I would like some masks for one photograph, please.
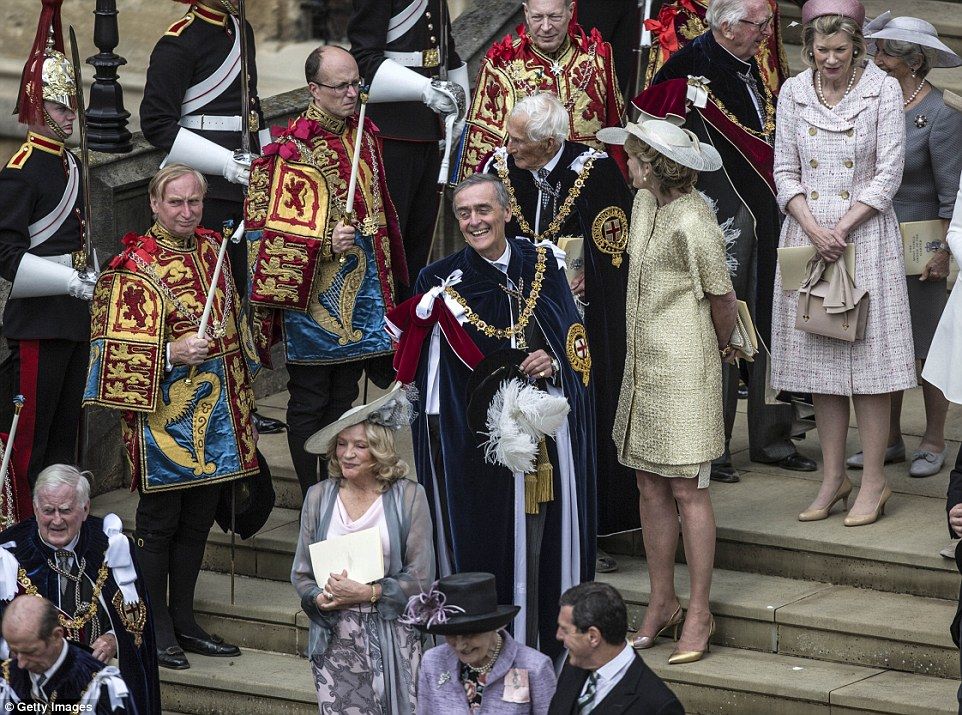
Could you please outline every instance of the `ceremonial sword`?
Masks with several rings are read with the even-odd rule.
[[[69,28],[69,34],[76,90],[77,116],[80,139],[80,169],[82,185],[83,207],[83,223],[82,230],[84,241],[85,265],[81,273],[82,278],[86,278],[99,267],[93,265],[93,253],[91,229],[91,209],[90,186],[89,153],[84,99],[78,46],[74,29],[72,24]]]

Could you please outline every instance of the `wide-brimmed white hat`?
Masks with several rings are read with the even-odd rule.
[[[321,429],[306,440],[304,447],[306,452],[314,454],[326,454],[332,440],[343,430],[366,421],[374,422],[396,431],[411,422],[414,416],[413,404],[405,388],[399,382],[395,382],[389,388],[386,394],[369,403],[354,407],[347,411],[338,419]]]
[[[698,171],[715,171],[722,167],[722,158],[715,148],[699,141],[695,134],[668,121],[657,119],[653,119],[638,123],[628,122],[624,128],[611,127],[600,130],[596,135],[599,140],[607,144],[624,145],[630,135],[634,135],[663,155],[679,164]]]
[[[913,17],[891,17],[891,12],[887,11],[868,23],[863,27],[865,37],[871,49],[877,40],[893,40],[913,43],[923,47],[932,67],[953,67],[962,66],[962,58],[939,39],[936,28],[925,20]]]

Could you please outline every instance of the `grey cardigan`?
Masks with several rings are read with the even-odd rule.
[[[386,620],[394,620],[403,613],[409,597],[427,589],[434,580],[434,564],[433,529],[425,492],[418,483],[403,478],[397,480],[382,496],[390,546],[390,555],[385,578],[379,580],[383,592],[376,606],[379,617]],[[301,599],[301,607],[310,619],[308,657],[323,654],[327,648],[331,631],[339,616],[339,611],[322,611],[317,608],[315,597],[323,590],[312,571],[309,550],[311,544],[325,539],[336,501],[339,480],[329,478],[309,488],[302,508],[300,532],[291,572],[291,581]]]

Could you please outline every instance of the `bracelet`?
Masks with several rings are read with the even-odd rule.
[[[373,583],[371,586],[372,592],[371,596],[370,601],[372,604],[376,604],[378,599],[377,597],[375,585]]]

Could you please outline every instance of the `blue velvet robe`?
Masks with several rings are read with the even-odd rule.
[[[416,470],[431,506],[436,535],[443,529],[453,571],[482,571],[496,574],[499,604],[514,603],[515,500],[514,477],[505,467],[485,463],[480,443],[484,440],[468,428],[466,385],[471,372],[441,337],[440,345],[439,384],[441,447],[445,476],[445,494],[437,494],[432,476],[431,448],[424,402],[427,392],[429,340],[422,347],[416,380],[421,402],[413,429]],[[575,495],[578,517],[577,539],[580,547],[579,581],[591,581],[594,575],[596,520],[596,468],[594,400],[590,378],[586,387],[583,374],[576,371],[568,357],[569,336],[583,328],[563,271],[549,251],[542,287],[531,322],[539,327],[561,365],[560,385],[572,408],[568,418],[574,464]],[[489,324],[501,329],[512,324],[504,275],[469,247],[422,269],[415,293],[425,293],[459,268],[463,273],[461,282],[454,287],[476,314]],[[554,638],[561,586],[562,508],[560,474],[557,451],[549,439],[549,451],[554,468],[554,500],[540,505],[548,510],[540,558],[539,603],[540,646],[548,654],[560,649]],[[517,286],[523,281],[524,296],[528,296],[535,272],[537,248],[528,241],[508,238],[511,250],[508,274]],[[489,338],[466,321],[463,326],[485,356],[511,345],[508,339]]]

